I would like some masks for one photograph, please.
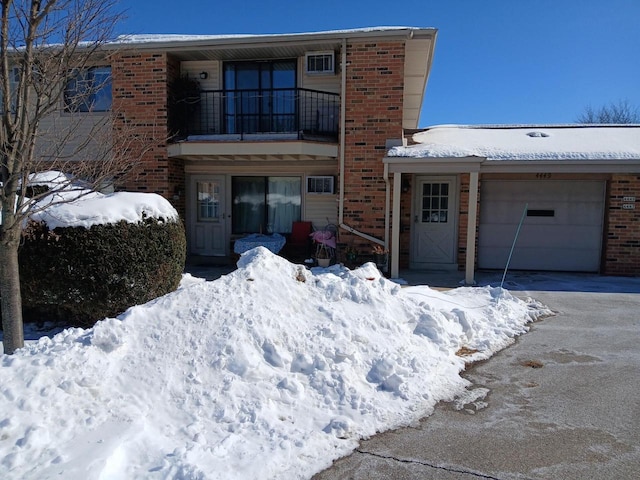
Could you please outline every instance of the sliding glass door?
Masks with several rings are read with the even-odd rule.
[[[232,196],[233,200],[232,213],[232,229],[234,234],[251,233],[291,233],[292,222],[301,220],[301,177],[243,177],[237,176],[232,178]]]
[[[258,133],[289,132],[295,131],[296,121],[296,60],[280,60],[278,61],[252,62],[233,62],[225,63],[224,67],[225,109],[224,118],[226,133]]]

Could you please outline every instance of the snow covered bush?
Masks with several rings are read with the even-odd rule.
[[[116,223],[96,225],[89,227],[58,227],[51,231],[45,222],[31,222],[24,231],[24,243],[19,253],[23,308],[27,320],[61,320],[79,326],[90,326],[105,317],[115,316],[133,305],[141,304],[175,290],[179,284],[185,263],[186,245],[183,223],[178,219],[164,221],[160,219],[147,217],[135,223],[122,220]]]
[[[186,258],[186,242],[184,228],[177,212],[166,199],[157,194],[124,192],[105,194],[89,190],[71,176],[54,170],[30,175],[23,208],[29,211],[29,220],[23,227],[23,240],[19,252],[19,262],[23,312],[26,321],[61,320],[67,325],[90,326],[99,320],[119,314],[131,306],[141,304],[175,290],[180,282]]]

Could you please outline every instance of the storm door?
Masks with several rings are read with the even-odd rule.
[[[414,221],[413,226],[411,268],[453,268],[456,260],[456,244],[457,182],[455,177],[416,177],[416,189],[414,199]]]
[[[222,256],[226,254],[225,247],[227,240],[227,214],[225,210],[225,176],[193,176],[190,181],[189,202],[189,219],[191,224],[189,244],[191,253],[196,255],[215,256]]]

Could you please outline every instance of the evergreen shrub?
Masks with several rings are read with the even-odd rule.
[[[101,319],[118,315],[133,305],[142,304],[175,290],[180,282],[185,263],[186,247],[184,227],[180,220],[165,221],[154,218],[147,218],[137,223],[120,222],[113,224],[96,225],[89,228],[79,227],[57,228],[50,232],[46,224],[31,222],[24,231],[24,241],[19,251],[19,258],[23,308],[25,321],[37,321],[54,320],[72,326],[89,327]]]

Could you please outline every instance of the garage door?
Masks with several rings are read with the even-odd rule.
[[[510,264],[509,269],[590,272],[599,271],[601,252],[605,190],[605,183],[598,181],[518,181],[484,180],[481,186],[480,209],[480,223],[478,239],[478,267],[488,269],[504,269],[518,225],[527,204],[527,211]]]

